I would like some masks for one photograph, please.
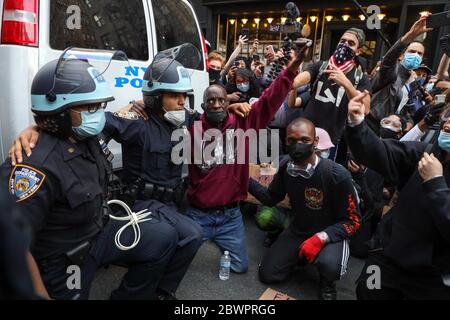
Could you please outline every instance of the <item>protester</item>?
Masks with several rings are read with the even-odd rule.
[[[224,251],[229,251],[231,258],[231,271],[242,273],[248,271],[248,261],[245,230],[239,205],[239,201],[245,200],[247,196],[249,169],[248,156],[249,146],[243,141],[241,137],[236,144],[246,146],[240,150],[245,153],[244,158],[234,152],[230,153],[233,158],[230,164],[230,154],[216,144],[214,148],[214,159],[206,159],[202,157],[201,164],[196,164],[193,153],[189,167],[190,185],[187,193],[187,197],[190,207],[186,214],[203,227],[203,241],[211,239]],[[266,127],[278,109],[291,87],[293,80],[304,57],[304,53],[307,47],[298,48],[286,70],[282,72],[262,95],[259,100],[252,105],[252,110],[246,119],[239,119],[227,111],[228,103],[226,97],[226,91],[220,86],[211,86],[204,93],[204,107],[205,111],[200,120],[201,127],[196,129],[195,125],[189,129],[193,143],[194,148],[199,147],[203,152],[211,143],[211,139],[203,136],[208,133],[208,129],[214,129],[222,135],[223,144],[229,145],[229,130],[261,129]],[[201,146],[195,146],[195,141],[201,141]],[[238,164],[239,159],[245,160]]]
[[[450,288],[443,283],[444,275],[450,274],[450,190],[448,186],[450,182],[450,107],[442,112],[439,139],[433,144],[425,144],[418,142],[402,142],[391,139],[380,140],[369,128],[365,120],[363,98],[369,93],[365,92],[350,100],[347,133],[348,143],[356,160],[383,175],[386,180],[398,186],[400,192],[398,200],[394,206],[382,219],[378,227],[357,287],[357,295],[359,299],[450,299]],[[367,286],[367,280],[371,273],[369,269],[374,265],[379,266],[381,274],[379,288],[372,290]]]
[[[242,68],[238,68],[236,75],[235,81],[232,83],[228,82],[225,88],[229,97],[231,97],[229,102],[246,102],[250,104],[251,100],[259,98],[261,94],[261,89],[253,73],[248,69]],[[239,100],[235,100],[238,96]]]
[[[311,98],[305,109],[303,116],[311,121],[318,127],[325,129],[329,134],[333,143],[336,147],[332,150],[331,159],[335,160],[337,155],[337,147],[341,139],[345,126],[345,122],[347,114],[347,107],[348,101],[362,91],[371,89],[370,83],[368,77],[364,75],[360,67],[356,64],[355,59],[361,53],[361,49],[365,43],[365,35],[363,30],[355,28],[349,28],[341,37],[338,45],[328,62],[317,62],[307,67],[305,71],[299,74],[296,78],[291,93],[294,97],[289,98],[289,106],[293,108],[296,94],[296,89],[303,85],[311,83]],[[365,97],[366,112],[370,111],[370,96]]]
[[[416,39],[419,35],[432,30],[426,26],[428,14],[419,18],[413,25],[410,30],[393,45],[383,58],[379,71],[373,82],[373,95],[370,113],[367,117],[368,124],[378,135],[380,127],[380,121],[389,114],[396,113],[402,114],[412,119],[417,108],[412,104],[411,99],[418,89],[417,82],[415,81],[417,76],[413,71],[421,65],[425,51],[424,44]]]
[[[298,118],[289,125],[287,138],[289,157],[282,165],[268,189],[261,186],[254,180],[250,180],[249,192],[264,204],[268,206],[273,206],[284,199],[288,193],[292,208],[293,220],[291,224],[278,238],[265,256],[260,266],[259,273],[261,281],[268,284],[285,280],[291,274],[299,259],[304,263],[314,264],[319,271],[320,276],[319,299],[330,300],[336,299],[336,293],[335,281],[346,273],[349,250],[347,241],[359,228],[359,212],[356,192],[353,186],[350,174],[341,166],[327,159],[321,159],[315,153],[318,143],[314,125],[308,119]]]

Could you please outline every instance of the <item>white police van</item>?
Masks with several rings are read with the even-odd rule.
[[[128,55],[129,63],[113,60],[107,72],[104,76],[110,85],[116,100],[108,105],[108,110],[116,110],[131,101],[141,98],[142,78],[147,67],[157,52],[189,41],[201,51],[203,61],[199,66],[191,67],[195,98],[195,108],[199,111],[203,92],[208,85],[207,60],[206,45],[202,36],[196,15],[190,3],[185,0],[0,0],[1,19],[0,28],[0,70],[2,77],[0,88],[0,159],[2,163],[6,159],[8,150],[15,136],[22,130],[34,122],[30,109],[30,89],[32,81],[39,68],[51,60],[59,58],[64,49],[71,46],[96,50],[122,50]],[[115,155],[114,167],[121,166],[121,147],[117,144],[111,142],[110,147]]]

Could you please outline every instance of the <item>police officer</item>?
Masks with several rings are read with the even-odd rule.
[[[383,217],[372,240],[368,259],[358,282],[357,293],[358,299],[421,299],[450,299],[450,169],[450,107],[442,112],[439,137],[434,145],[420,142],[403,142],[392,139],[379,139],[369,128],[364,116],[362,100],[369,93],[363,92],[349,102],[349,112],[347,134],[349,145],[356,160],[383,175],[386,180],[396,185],[400,192],[396,204]],[[377,266],[378,271],[375,276],[373,266]],[[377,278],[378,286],[374,287]]]
[[[172,149],[175,143],[170,140],[174,130],[181,130],[190,114],[185,108],[187,94],[193,92],[192,86],[188,72],[180,62],[167,58],[155,59],[144,75],[143,93],[146,115],[146,120],[133,112],[106,113],[106,125],[103,133],[107,142],[112,138],[122,144],[123,166],[123,180],[127,186],[127,190],[137,189],[135,197],[139,200],[153,199],[159,201],[160,218],[170,224],[177,230],[179,241],[174,259],[170,263],[169,268],[178,269],[177,276],[169,278],[164,278],[159,287],[160,297],[171,299],[201,244],[201,227],[189,218],[179,213],[177,206],[181,207],[185,189],[185,182],[182,176],[182,165],[173,163],[171,159]]]
[[[184,108],[187,96],[193,90],[187,70],[176,60],[167,58],[162,55],[157,55],[145,73],[143,86],[144,108],[139,108],[142,104],[135,102],[134,106],[138,112],[119,111],[114,113],[106,112],[106,123],[101,136],[107,142],[113,139],[122,144],[123,170],[121,177],[126,186],[122,189],[127,191],[127,203],[132,204],[137,198],[137,206],[141,200],[153,199],[152,210],[157,212],[160,219],[171,225],[176,229],[178,236],[178,243],[176,251],[169,265],[169,270],[177,270],[170,277],[165,275],[158,285],[158,297],[162,299],[171,299],[201,244],[201,227],[189,218],[179,213],[178,208],[183,200],[185,188],[185,182],[182,177],[182,165],[173,163],[171,159],[172,148],[174,144],[171,140],[173,131],[181,128],[196,117]],[[24,150],[30,155],[29,143],[34,143],[38,136],[33,128],[29,128],[21,134],[17,141],[22,142]],[[20,143],[16,143],[16,147],[10,150],[11,160],[20,162],[22,157],[19,153],[22,149]],[[249,110],[239,104],[235,110]],[[232,106],[230,110],[235,111]]]
[[[7,189],[16,199],[32,229],[33,239],[30,251],[39,269],[33,278],[41,278],[50,297],[56,299],[86,299],[96,270],[104,264],[120,263],[129,267],[119,287],[110,296],[114,299],[146,299],[155,297],[155,292],[163,278],[173,277],[177,267],[169,266],[177,248],[178,234],[173,226],[151,215],[139,223],[140,240],[135,247],[129,250],[120,250],[113,237],[125,222],[108,219],[110,215],[105,215],[105,196],[110,166],[96,136],[102,131],[105,124],[104,108],[107,102],[114,100],[105,81],[93,67],[84,61],[76,59],[65,60],[62,68],[59,61],[52,61],[41,68],[35,77],[32,86],[32,110],[41,135],[32,155],[24,158],[24,163],[12,166],[8,160],[0,168],[1,188]],[[122,231],[120,242],[127,245],[133,241],[132,227]],[[140,210],[155,206],[153,202],[143,202],[134,208]]]

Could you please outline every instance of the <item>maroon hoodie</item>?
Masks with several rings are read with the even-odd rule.
[[[209,170],[203,170],[196,164],[190,164],[189,169],[190,185],[187,192],[187,197],[189,204],[195,207],[205,209],[227,205],[239,201],[245,200],[247,196],[249,176],[249,144],[245,143],[245,164],[221,164]],[[284,70],[263,93],[259,100],[252,105],[252,110],[247,118],[242,118],[238,117],[234,114],[230,113],[220,129],[224,136],[227,129],[243,129],[241,130],[254,129],[258,130],[266,128],[284,101],[292,87],[293,81],[296,75],[288,70]],[[202,127],[201,131],[202,135],[207,130],[213,128],[205,121],[205,114],[202,114],[200,120]],[[194,125],[189,130],[192,141],[192,163],[194,160]]]

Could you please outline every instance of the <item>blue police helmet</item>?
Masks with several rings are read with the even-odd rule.
[[[167,58],[162,58],[152,63],[147,70],[143,79],[144,81],[142,91],[144,96],[155,96],[164,92],[185,93],[193,92],[193,89],[188,71],[181,63],[173,59]]]
[[[85,61],[77,59],[63,60],[65,61],[56,60],[49,62],[40,69],[34,78],[31,89],[31,94],[32,110],[34,114],[47,115],[57,114],[74,106],[107,102],[115,100],[114,99],[106,81],[93,66]]]

